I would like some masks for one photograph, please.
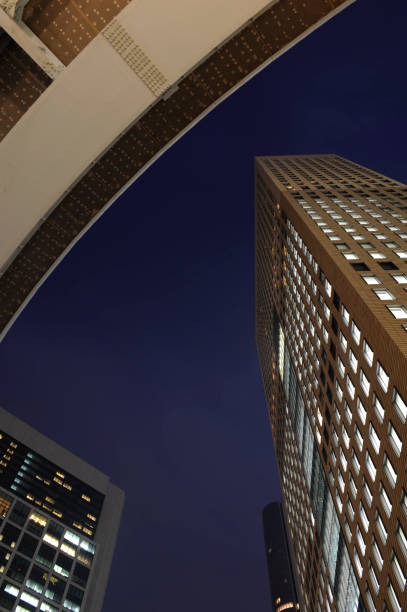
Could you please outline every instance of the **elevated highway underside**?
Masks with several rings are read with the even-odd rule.
[[[53,82],[21,52],[20,75],[14,82],[0,60],[0,84],[8,82],[0,101],[0,209],[0,339],[46,277],[86,230],[151,163],[210,110],[262,68],[353,0],[281,0],[265,4],[264,0],[148,0],[87,2],[31,0],[24,9],[23,21],[65,66]]]

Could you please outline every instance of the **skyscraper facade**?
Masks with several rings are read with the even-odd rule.
[[[0,610],[58,612],[66,609],[75,612],[101,612],[124,500],[124,493],[109,482],[109,478],[0,408]]]
[[[407,486],[405,456],[407,440],[407,186],[335,155],[309,155],[256,158],[256,339],[287,516],[301,598],[305,610],[396,611],[407,609]]]
[[[273,612],[281,612],[284,610],[290,610],[294,612],[300,608],[295,580],[295,576],[292,565],[291,554],[285,521],[283,507],[281,502],[274,502],[267,505],[263,510],[263,527],[266,550],[268,574],[272,601],[272,608]]]
[[[145,2],[126,0],[89,0],[78,8],[77,0],[0,0],[0,175],[2,185],[0,243],[0,339],[47,276],[81,236],[134,180],[179,138],[222,101],[283,53],[350,4],[353,0],[193,0],[152,0]]]

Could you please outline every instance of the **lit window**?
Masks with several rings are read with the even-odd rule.
[[[349,311],[348,311],[344,305],[342,305],[341,314],[342,312],[342,318],[346,326],[348,326],[350,319]]]
[[[365,282],[366,283],[370,285],[376,285],[381,284],[381,281],[374,275],[364,275],[362,274],[361,276],[362,278]]]
[[[343,333],[341,332],[340,331],[339,339],[341,346],[342,350],[346,353],[347,347],[347,340]]]
[[[388,517],[391,515],[392,509],[392,505],[385,489],[383,483],[380,483],[379,494],[383,509]]]
[[[390,421],[389,426],[388,437],[397,456],[400,456],[402,448],[402,441],[400,437],[398,435],[392,423]]]
[[[348,433],[344,425],[342,427],[342,438],[347,449],[348,447],[349,449],[349,445],[350,439]]]
[[[393,315],[396,319],[406,319],[407,317],[407,310],[404,306],[400,305],[396,305],[398,306],[386,306],[386,307]]]
[[[398,392],[396,388],[394,388],[393,395],[393,405],[402,421],[405,422],[407,417],[407,406],[400,394]]]
[[[375,481],[377,471],[374,463],[369,452],[370,451],[366,451],[366,466],[368,470],[370,476],[373,482]]]
[[[353,506],[349,497],[348,496],[346,504],[349,517],[352,522],[354,518],[354,510]]]
[[[394,549],[392,555],[392,560],[391,562],[393,573],[400,587],[401,591],[404,591],[406,583],[406,577],[401,567],[395,552],[394,553]]]
[[[354,400],[355,392],[355,387],[350,378],[348,374],[347,376],[346,383],[347,390],[352,400],[353,398]]]
[[[363,444],[363,439],[360,431],[357,425],[355,425],[355,441],[360,451],[362,450]]]
[[[338,357],[337,359],[338,363],[338,370],[341,377],[343,378],[345,371],[344,363],[343,362],[339,356]]]
[[[369,255],[374,259],[384,259],[385,257],[386,256],[382,253],[378,251],[369,251]]]
[[[362,502],[360,504],[360,519],[365,532],[367,532],[369,528],[369,521],[367,516]]]
[[[391,274],[391,275],[395,281],[399,284],[407,284],[407,275],[402,273],[397,273],[399,274]]]
[[[369,576],[374,590],[376,594],[378,593],[379,589],[379,585],[376,574],[373,567],[372,563],[369,563]],[[377,609],[372,605],[371,608],[373,610]],[[371,595],[370,598],[371,600]],[[372,603],[373,604],[373,600]]]
[[[346,418],[349,424],[352,420],[352,412],[347,401],[345,400],[344,406],[344,410]]]
[[[389,380],[389,376],[388,376],[380,362],[379,363],[378,361],[376,370],[377,378],[384,392],[387,392]]]
[[[358,364],[358,362],[355,355],[352,350],[351,348],[349,351],[349,362],[353,371],[356,373]]]
[[[357,345],[359,345],[360,341],[360,330],[357,326],[354,321],[352,321],[351,328],[351,332],[354,340]]]
[[[366,340],[364,340],[363,343],[363,355],[368,364],[371,366],[373,362],[373,357],[374,355],[372,350]]]
[[[370,383],[365,374],[362,368],[360,370],[360,380],[361,386],[366,396],[368,396],[370,391]]]
[[[358,260],[359,258],[359,257],[356,253],[352,252],[345,252],[343,253],[342,253],[345,259],[350,260]]]
[[[389,579],[388,583],[387,590],[390,602],[391,602],[391,606],[392,610],[396,611],[400,611],[403,609],[402,608],[393,587],[392,583]]]
[[[406,535],[401,526],[399,522],[398,521],[396,532],[397,539],[399,543],[400,547],[405,558],[407,559],[407,539]]]
[[[388,478],[389,482],[394,489],[397,479],[397,474],[387,454],[385,452],[384,459],[384,469]]]
[[[379,570],[381,570],[383,566],[383,557],[379,548],[376,540],[374,536],[373,535],[373,540],[372,547],[375,559]]]
[[[383,543],[385,544],[387,540],[388,534],[388,533],[385,527],[379,512],[377,510],[376,519],[375,519],[377,530]]]
[[[355,451],[355,449],[352,449],[352,461],[354,469],[356,473],[356,475],[358,475],[360,470],[360,462]],[[352,493],[355,498],[357,494],[357,489],[354,481],[351,475],[350,477],[350,481]]]
[[[406,259],[407,257],[407,251],[405,250],[394,250],[394,252],[398,257],[402,259]]]
[[[342,401],[343,396],[343,392],[342,389],[337,380],[336,381],[335,386],[337,395],[340,401]]]
[[[387,300],[394,300],[395,298],[395,296],[387,289],[377,289],[379,290],[374,290],[374,292],[380,300],[384,301]]]
[[[370,423],[369,428],[369,434],[370,440],[375,451],[377,455],[380,449],[380,439],[372,423]]]
[[[373,496],[370,488],[365,478],[363,478],[362,489],[367,502],[370,508],[373,500]]]

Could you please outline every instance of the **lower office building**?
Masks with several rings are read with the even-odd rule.
[[[274,502],[267,505],[263,510],[263,525],[267,559],[268,572],[272,602],[272,608],[273,612],[281,612],[285,610],[294,612],[300,609],[291,558],[289,543],[286,528],[283,508],[281,502]]]
[[[124,500],[124,493],[111,483],[108,477],[0,408],[0,610],[57,612],[65,610],[76,612],[101,612]]]
[[[256,340],[275,447],[301,604],[305,611],[374,612],[407,610],[407,484],[405,459],[407,432],[407,186],[333,154],[256,158]]]

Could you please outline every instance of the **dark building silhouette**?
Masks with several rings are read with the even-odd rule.
[[[267,559],[268,572],[272,602],[272,608],[273,612],[279,612],[283,610],[299,610],[298,597],[290,552],[288,539],[284,517],[283,505],[279,502],[274,502],[267,505],[263,510],[263,525]]]

